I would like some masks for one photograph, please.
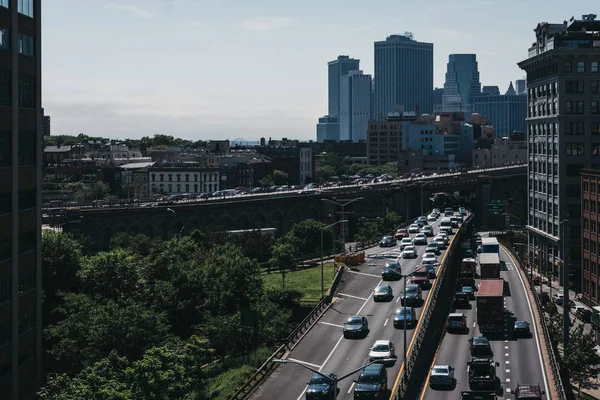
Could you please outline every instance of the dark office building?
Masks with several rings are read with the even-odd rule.
[[[582,188],[581,192],[582,228],[582,250],[581,256],[582,268],[582,280],[583,294],[584,298],[589,304],[600,305],[600,276],[598,252],[600,245],[599,237],[600,231],[600,170],[584,169],[581,173],[581,182]]]
[[[41,381],[42,342],[41,337],[41,195],[42,141],[41,82],[41,0],[0,0],[0,183],[0,271],[0,399],[33,399]]]

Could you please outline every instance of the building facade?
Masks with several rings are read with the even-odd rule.
[[[375,110],[374,120],[385,120],[388,113],[401,112],[432,113],[433,109],[433,44],[415,41],[410,32],[403,35],[392,35],[387,37],[385,41],[379,41],[374,44]]]
[[[581,242],[582,250],[581,255],[582,277],[582,295],[587,302],[596,306],[600,304],[600,262],[599,258],[600,246],[599,236],[600,232],[600,169],[583,169],[581,173],[581,207],[582,213],[581,217],[582,237]]]
[[[41,0],[0,0],[0,183],[0,241],[0,397],[13,400],[33,398],[42,381],[42,343],[41,284],[42,277],[41,262],[41,192],[42,165],[41,56]]]
[[[526,164],[528,159],[527,141],[517,141],[507,140],[504,138],[495,138],[490,148],[480,148],[472,150],[472,165],[476,168],[490,168],[516,164]]]
[[[527,104],[527,97],[524,95],[512,95],[508,94],[502,95],[495,95],[484,93],[472,97],[473,101],[473,112],[477,113],[489,119],[491,123],[496,129],[498,137],[508,137],[511,132],[516,131],[526,132]]]
[[[439,88],[435,87],[433,91],[433,112],[434,114],[438,114],[442,112],[442,104],[443,98],[444,88]]]
[[[583,296],[590,296],[591,286],[583,286],[581,270],[582,239],[581,218],[581,169],[600,167],[600,48],[598,41],[600,22],[595,20],[596,15],[586,15],[580,20],[572,19],[562,24],[539,23],[535,29],[535,42],[529,50],[529,57],[518,64],[527,74],[527,124],[529,160],[528,165],[529,216],[528,227],[530,245],[542,253],[542,272],[553,271],[556,275],[564,264],[568,268],[570,284],[587,291]],[[566,284],[559,273],[561,284]]]
[[[371,75],[363,74],[362,71],[349,71],[347,75],[340,77],[340,97],[339,140],[350,140],[356,142],[366,139],[371,110],[371,92],[372,82]]]
[[[477,62],[475,54],[450,54],[447,69],[442,100],[442,112],[463,112],[468,113],[472,112],[472,97],[481,93],[481,86]]]
[[[340,55],[336,60],[328,62],[328,116],[340,116],[340,80],[342,76],[347,75],[349,71],[359,70],[360,60],[352,58],[346,55]],[[340,138],[334,138],[337,140]]]
[[[151,194],[163,194],[167,195],[178,194],[196,194],[211,193],[220,190],[220,183],[221,177],[218,169],[202,167],[199,165],[185,163],[188,165],[173,165],[167,166],[163,165],[153,166],[148,169],[148,180]]]
[[[515,80],[515,86],[516,94],[519,95],[526,95],[527,93],[527,89],[526,80],[524,79],[517,79],[519,80]]]
[[[317,142],[334,141],[339,140],[340,124],[339,117],[326,115],[327,116],[320,117],[318,123],[316,127],[317,133]]]
[[[391,162],[397,162],[402,146],[402,117],[389,117],[383,121],[370,121],[367,136],[367,163],[370,165],[376,165],[385,164]]]

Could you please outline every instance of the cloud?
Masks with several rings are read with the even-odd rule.
[[[254,18],[249,18],[242,21],[241,26],[246,29],[256,31],[261,31],[263,32],[292,26],[296,24],[296,22],[293,18],[287,17],[252,17]]]
[[[154,15],[151,11],[129,4],[115,3],[109,2],[111,3],[106,3],[103,7],[110,10],[115,11],[122,11],[130,13],[136,17],[146,19],[150,19],[154,17]]]

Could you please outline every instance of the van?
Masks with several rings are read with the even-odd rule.
[[[373,364],[364,368],[356,381],[355,379],[354,395],[354,399],[386,398],[387,394],[387,383],[388,381],[387,372],[383,364]]]

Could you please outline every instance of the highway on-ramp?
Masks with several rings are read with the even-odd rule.
[[[373,289],[382,282],[381,277],[382,266],[390,259],[381,259],[367,258],[364,264],[345,271],[342,280],[335,294],[335,302],[317,323],[288,355],[287,359],[303,363],[322,372],[331,372],[340,376],[357,369],[369,362],[368,354],[370,348],[376,340],[390,340],[395,344],[397,359],[396,363],[388,368],[388,388],[391,389],[403,361],[404,331],[393,326],[393,314],[400,305],[400,297],[403,287],[403,280],[387,282],[393,288],[394,298],[389,302],[374,302],[372,298]],[[303,399],[306,385],[313,373],[309,370],[299,365],[289,363],[278,367],[253,393],[252,399]],[[366,338],[358,339],[344,339],[342,333],[343,324],[351,315],[365,315],[368,319],[370,332]],[[353,379],[358,378],[358,373],[338,383],[338,399],[353,399]],[[417,246],[419,256],[415,259],[401,260],[402,274],[413,272],[420,263],[426,246]],[[387,253],[400,253],[399,246],[391,248],[375,248],[368,251],[367,255]],[[407,332],[407,347],[413,335],[414,328],[409,328]],[[430,223],[437,234],[440,219],[434,223]],[[429,291],[423,290],[424,305]],[[418,307],[416,312],[419,318],[422,308]],[[445,251],[437,258],[441,262]]]
[[[501,398],[512,398],[512,394],[517,384],[538,384],[548,394],[548,390],[541,353],[531,309],[536,305],[530,303],[526,293],[525,284],[520,275],[515,262],[501,246],[500,259],[506,263],[506,270],[501,271],[501,276],[508,284],[509,291],[505,290],[505,307],[506,315],[504,332],[500,334],[487,334],[494,354],[494,360],[500,364],[496,369],[499,385],[497,394]],[[468,334],[445,333],[434,363],[440,365],[450,365],[455,368],[454,374],[457,386],[451,390],[434,389],[428,386],[428,378],[420,399],[435,400],[459,399],[461,391],[469,391],[467,363],[470,359],[470,352],[468,339],[480,335],[476,321],[476,303],[473,299],[470,303],[470,309],[459,309],[455,311],[465,313],[469,330]],[[513,325],[515,320],[524,320],[529,322],[533,334],[533,338],[514,338],[512,332]]]

